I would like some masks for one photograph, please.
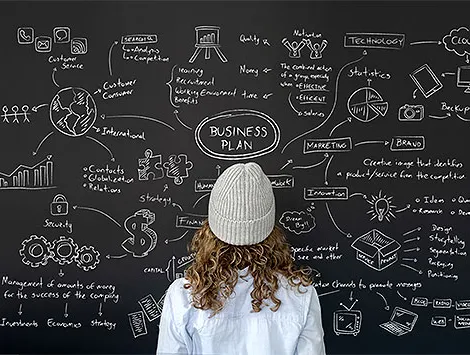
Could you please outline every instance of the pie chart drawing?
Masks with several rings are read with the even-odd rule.
[[[364,87],[359,89],[352,93],[348,100],[347,105],[349,112],[353,117],[362,122],[369,122],[373,120],[379,116],[385,116],[388,110],[388,102],[384,101],[380,94],[374,89],[370,87]]]

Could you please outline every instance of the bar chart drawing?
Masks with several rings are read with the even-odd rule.
[[[48,189],[55,188],[53,179],[54,167],[51,154],[46,157],[46,158],[33,166],[19,165],[12,173],[8,174],[0,172],[0,190],[7,189],[27,189],[31,190],[42,189]]]

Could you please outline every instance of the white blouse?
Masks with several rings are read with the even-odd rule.
[[[284,277],[280,276],[280,286],[276,294],[282,303],[275,313],[269,309],[270,302],[257,313],[252,311],[250,293],[253,289],[253,279],[251,275],[240,277],[247,273],[247,268],[239,272],[239,278],[234,291],[225,304],[224,309],[214,317],[209,318],[211,310],[200,310],[191,306],[190,291],[182,286],[188,282],[183,277],[174,281],[167,290],[160,322],[156,355],[184,354],[202,355],[325,355],[324,334],[321,322],[321,311],[318,296],[313,286],[301,287],[305,293],[300,293],[290,287]]]

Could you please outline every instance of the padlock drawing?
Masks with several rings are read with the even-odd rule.
[[[53,199],[53,200],[50,205],[50,211],[51,215],[56,216],[60,216],[67,215],[68,213],[68,203],[64,195],[60,194],[57,194]]]

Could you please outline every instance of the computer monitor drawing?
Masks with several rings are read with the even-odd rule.
[[[463,92],[465,93],[470,93],[470,66],[459,66],[457,72],[457,87],[464,87],[467,89]]]

